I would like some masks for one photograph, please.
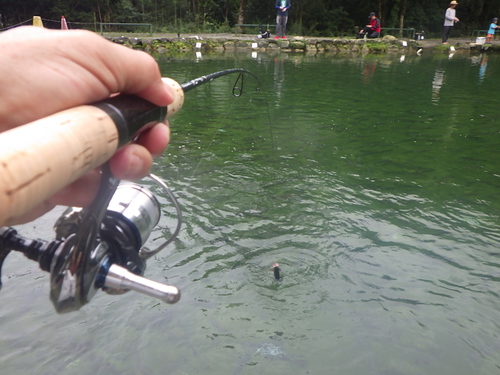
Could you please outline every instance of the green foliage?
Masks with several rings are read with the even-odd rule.
[[[372,52],[386,52],[388,48],[387,44],[382,42],[368,42],[364,45]]]
[[[435,51],[444,52],[448,52],[450,51],[450,47],[447,45],[437,45],[433,47],[434,52]]]
[[[275,0],[83,0],[75,1],[61,0],[0,0],[1,24],[6,27],[30,20],[36,14],[45,19],[58,20],[63,14],[69,22],[106,22],[151,23],[156,31],[187,33],[216,32],[231,32],[237,20],[240,5],[244,4],[244,23],[268,25],[274,25],[276,16]],[[444,14],[448,1],[438,0],[307,0],[291,0],[292,4],[287,27],[290,35],[324,36],[337,36],[352,35],[355,26],[362,27],[368,22],[368,14],[373,11],[377,13],[382,23],[382,27],[399,27],[402,19],[404,28],[414,28],[418,31],[424,31],[427,37],[434,37],[441,34]],[[466,2],[461,2],[457,8],[457,15],[461,20],[454,29],[454,36],[469,36],[473,30],[487,28],[490,18],[500,15],[500,3],[496,0],[473,0]],[[48,27],[57,27],[56,23]]]
[[[134,5],[131,0],[120,0],[118,4],[120,11],[116,16],[116,22],[125,23],[136,23],[143,22],[141,13],[138,10]]]

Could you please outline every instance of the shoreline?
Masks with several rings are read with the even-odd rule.
[[[121,44],[150,53],[164,54],[169,53],[245,51],[289,53],[420,53],[424,52],[445,53],[459,51],[472,53],[493,52],[500,52],[500,42],[494,42],[490,44],[475,44],[476,38],[450,38],[449,45],[443,45],[440,39],[417,40],[387,36],[381,38],[369,39],[314,37],[303,37],[291,36],[286,39],[263,39],[251,34],[168,34],[143,35],[131,34],[126,35],[120,34],[106,33],[101,36],[115,43]]]

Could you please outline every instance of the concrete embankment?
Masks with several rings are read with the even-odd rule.
[[[247,51],[297,53],[386,53],[439,52],[462,51],[472,53],[490,51],[500,52],[500,43],[485,45],[476,44],[474,40],[466,39],[450,40],[451,45],[443,45],[437,40],[420,40],[402,39],[391,36],[368,40],[348,38],[327,38],[293,37],[286,39],[259,39],[254,36],[244,35],[218,34],[205,34],[188,36],[174,35],[168,35],[140,37],[133,36],[105,36],[108,40],[150,53],[166,54],[191,52],[195,51],[206,52]]]

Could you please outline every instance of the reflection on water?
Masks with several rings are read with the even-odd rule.
[[[436,105],[439,101],[439,93],[444,82],[444,78],[445,72],[440,68],[436,68],[436,69],[432,83],[432,100]]]
[[[276,97],[276,106],[279,107],[279,102],[282,96],[282,92],[284,88],[285,81],[284,62],[284,57],[274,57],[274,80],[273,91]]]
[[[176,306],[167,306],[147,297],[131,293],[120,297],[99,294],[78,313],[56,317],[48,298],[48,278],[32,262],[10,255],[4,270],[1,352],[2,370],[15,374],[135,374],[139,373],[198,374],[495,374],[500,370],[499,234],[500,182],[498,107],[491,94],[500,84],[500,56],[488,55],[488,73],[478,80],[478,57],[455,54],[451,60],[447,55],[322,57],[306,55],[268,56],[204,55],[202,60],[160,60],[164,73],[182,82],[200,75],[235,66],[249,69],[260,77],[266,92],[252,90],[251,78],[242,98],[231,97],[232,79],[222,79],[187,94],[185,108],[171,121],[172,141],[168,151],[155,165],[155,173],[165,177],[183,206],[184,226],[177,242],[148,264],[147,277],[179,286],[184,296]],[[152,239],[156,242],[169,235],[175,221],[167,200],[163,198],[164,216]],[[21,229],[37,236],[48,236],[54,217]],[[277,282],[268,269],[277,261],[285,278]]]
[[[485,77],[486,73],[488,59],[488,55],[487,54],[483,54],[481,60],[479,72],[479,75],[480,81],[483,81]]]
[[[371,61],[366,63],[365,62],[362,74],[364,78],[363,82],[366,84],[369,84],[372,78],[376,71],[377,65],[377,61]]]

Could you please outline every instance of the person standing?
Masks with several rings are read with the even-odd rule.
[[[278,38],[286,39],[285,32],[286,34],[286,27],[288,16],[288,10],[291,6],[290,0],[276,0],[275,6],[277,9],[277,18],[276,35],[274,39],[280,39]]]
[[[496,29],[499,29],[500,27],[500,26],[497,25],[498,21],[498,17],[497,19],[496,17],[492,19],[492,23],[490,24],[489,29],[487,33],[486,39],[486,43],[491,43],[492,40],[494,36]]]
[[[451,28],[453,27],[456,22],[459,22],[459,20],[456,16],[456,12],[455,8],[458,4],[458,2],[454,0],[452,1],[451,1],[445,13],[445,17],[443,31],[442,43],[445,44],[449,44],[447,41],[451,32]]]

